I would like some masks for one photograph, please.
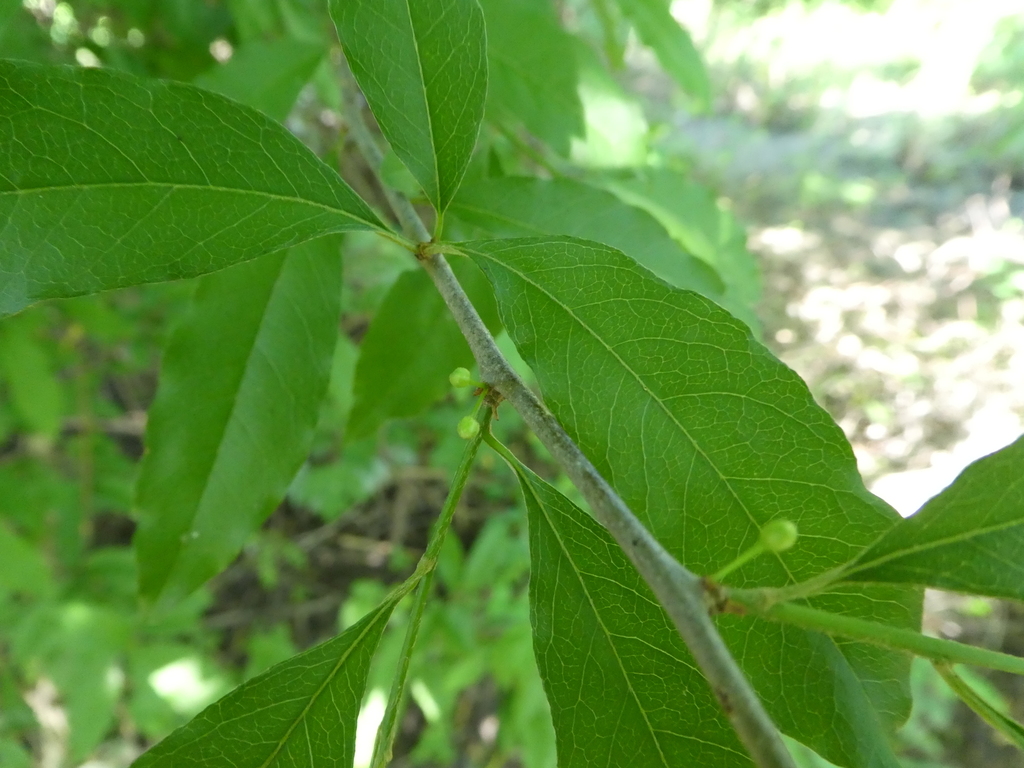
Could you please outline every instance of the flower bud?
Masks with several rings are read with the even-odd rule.
[[[761,530],[760,539],[765,548],[769,551],[777,553],[784,551],[790,548],[797,542],[798,532],[796,525],[792,522],[784,519],[777,519],[766,524]]]
[[[468,440],[477,436],[480,431],[480,423],[472,416],[465,416],[458,422],[457,431],[460,437]]]
[[[459,388],[471,386],[474,383],[469,370],[463,367],[458,367],[449,375],[449,380],[452,386]]]

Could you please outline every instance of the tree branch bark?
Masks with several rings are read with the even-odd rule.
[[[745,747],[759,768],[796,768],[777,730],[758,697],[721,638],[709,614],[702,579],[672,557],[638,519],[577,446],[546,407],[522,381],[504,357],[441,253],[420,255],[420,259],[449,308],[475,356],[483,381],[495,389],[515,408],[581,492],[601,524],[610,532],[658,598],[692,653]],[[350,76],[345,87],[348,122],[359,150],[375,171],[380,167],[381,152],[362,118],[362,106]],[[407,236],[422,244],[430,240],[429,233],[409,201],[396,191],[387,190],[388,199]]]

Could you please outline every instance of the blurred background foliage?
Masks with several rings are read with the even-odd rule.
[[[585,183],[651,214],[674,241],[706,263],[721,282],[721,300],[802,375],[849,436],[872,488],[907,515],[970,461],[1019,435],[1024,409],[1024,16],[1015,0],[485,0],[491,74],[486,124],[468,184],[517,173]],[[469,407],[467,391],[451,392],[443,375],[469,360],[457,343],[423,372],[418,394],[349,424],[354,399],[373,400],[353,384],[364,337],[392,333],[373,319],[420,279],[407,255],[367,235],[346,238],[342,328],[312,453],[283,502],[228,569],[173,609],[143,610],[136,599],[132,491],[163,344],[190,300],[192,283],[155,285],[36,306],[0,324],[0,767],[127,766],[137,754],[236,684],[351,624],[406,574],[422,550],[462,446],[453,426]],[[338,80],[341,55],[323,2],[311,0],[0,0],[0,55],[188,81],[258,107],[283,122],[372,201],[379,192],[349,151]],[[554,735],[531,651],[525,518],[512,477],[487,453],[473,476],[438,569],[438,599],[428,610],[411,678],[413,699],[396,748],[396,765],[554,767]],[[1012,765],[1017,757],[962,708],[928,664],[914,667],[915,710],[899,737],[906,768]],[[925,627],[934,633],[1024,654],[1024,612],[1017,606],[930,592]],[[356,766],[366,766],[404,628],[400,610],[384,638],[360,719]],[[512,411],[503,412],[495,430],[542,474],[572,491]],[[994,674],[974,681],[1000,706],[1024,716],[1021,683]],[[382,171],[387,182],[415,197],[420,193],[400,161],[389,155]],[[641,10],[645,5],[680,22],[667,44]],[[449,233],[470,236],[481,223],[455,206]],[[823,765],[794,744],[803,765]]]

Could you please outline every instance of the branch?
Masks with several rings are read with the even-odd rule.
[[[718,633],[706,609],[704,589],[700,577],[687,569],[671,556],[636,517],[571,439],[554,417],[521,380],[501,353],[442,255],[434,253],[423,264],[448,305],[474,353],[484,381],[493,387],[514,407],[582,493],[600,523],[607,528],[651,588],[679,631],[711,685],[724,711],[757,764],[763,768],[791,768],[793,763],[773,723]]]
[[[483,380],[509,401],[571,479],[591,507],[597,520],[608,530],[644,578],[675,625],[710,684],[722,708],[759,768],[794,768],[794,764],[774,724],[717,631],[706,606],[702,579],[679,563],[659,543],[600,474],[533,392],[524,384],[499,349],[441,253],[420,254],[421,262],[448,306],[476,359]],[[359,150],[373,167],[379,167],[380,151],[362,119],[361,105],[348,95],[349,121]],[[428,231],[407,199],[391,190],[388,198],[407,233],[425,244],[430,239]],[[355,88],[345,88],[351,95]]]

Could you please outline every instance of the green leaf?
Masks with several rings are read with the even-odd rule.
[[[342,267],[336,238],[324,238],[211,276],[200,285],[186,317],[170,339],[165,354],[159,389],[150,413],[136,503],[139,527],[135,540],[142,594],[151,600],[164,592],[173,599],[188,593],[224,567],[280,501],[309,450],[321,402],[326,391],[338,332]]]
[[[476,0],[331,0],[331,11],[348,63],[386,139],[419,182],[436,210],[443,213],[455,193],[464,174],[475,145],[484,110],[487,87],[486,45],[483,14]]]
[[[562,29],[549,0],[481,0],[487,26],[488,64],[487,116],[489,120],[514,126],[519,123],[561,155],[568,156],[572,137],[583,137],[585,130],[583,108],[578,92],[578,79],[573,38]]]
[[[14,312],[39,299],[75,295],[135,284],[194,276],[235,264],[335,231],[383,228],[377,218],[346,184],[283,127],[258,112],[189,85],[140,79],[103,69],[52,67],[0,60],[0,146],[18,148],[0,154],[0,313]]]
[[[238,39],[243,46],[256,40],[265,40],[282,36],[297,41],[321,43],[335,36],[327,30],[324,5],[310,0],[227,0],[226,5],[230,12],[230,20]]]
[[[32,768],[33,764],[32,757],[18,741],[0,737],[0,763],[7,768]]]
[[[348,425],[348,434],[353,440],[370,434],[388,419],[415,416],[444,395],[452,388],[447,377],[455,368],[473,366],[473,356],[442,298],[423,269],[402,273],[381,305],[362,342],[354,380],[354,402]],[[458,278],[487,325],[495,332],[500,327],[491,289],[486,279],[470,261],[459,259],[452,264]]]
[[[1024,563],[1021,558],[1024,544],[1024,442],[1024,436],[1006,447],[969,465],[951,485],[924,505],[922,509],[890,530],[862,554],[845,578],[852,581],[914,584],[969,593],[1024,600]]]
[[[312,428],[325,387],[324,359],[329,345],[336,345],[341,266],[335,241],[323,240],[293,251],[291,258],[282,253],[202,279],[189,318],[176,337],[178,359],[170,356],[163,373],[162,387],[171,391],[155,411],[144,478],[150,497],[139,502],[152,504],[141,512],[149,515],[136,542],[139,560],[152,566],[141,570],[143,594],[154,598],[170,578],[173,592],[186,593],[221,568],[278,502],[309,448]],[[325,52],[322,45],[286,40],[247,43],[227,62],[197,79],[198,84],[283,119]],[[180,547],[181,539],[201,532],[189,523],[202,518],[205,495],[241,501],[221,513],[238,524],[212,527],[204,548]],[[196,440],[210,448],[218,445],[211,431],[221,430],[221,447],[237,446],[225,461],[218,451],[184,470],[193,474],[193,488],[181,487],[174,473],[183,469],[177,453]],[[252,430],[254,422],[283,440],[267,468],[259,441],[237,441],[237,430]],[[209,404],[220,413],[191,409],[198,399],[211,398],[206,377],[211,370],[220,374],[223,388]],[[245,375],[254,358],[263,361],[263,375]],[[297,355],[289,334],[309,339]],[[306,301],[304,294],[311,296],[310,318],[295,309]],[[202,339],[193,350],[181,347],[181,337]],[[261,465],[254,484],[240,470]],[[173,486],[186,496],[175,499],[165,486]],[[181,417],[191,410],[199,419]],[[282,408],[281,397],[292,409]]]
[[[325,53],[325,46],[317,44],[285,38],[271,41],[254,40],[239,47],[226,63],[218,65],[197,77],[193,83],[200,87],[223,95],[261,111],[278,121],[283,121],[288,115],[301,89],[309,80]]]
[[[278,665],[238,687],[136,760],[132,768],[166,768],[193,765],[215,768],[310,768],[328,765],[351,766],[354,755],[356,722],[371,660],[391,612],[402,593],[390,596],[384,603],[339,636]]]
[[[756,331],[761,326],[754,311],[761,298],[761,278],[759,266],[746,247],[747,233],[732,213],[719,207],[711,190],[668,168],[652,168],[628,177],[606,177],[600,180],[604,186],[624,201],[647,211],[688,251],[713,267],[725,283],[725,294],[719,303]]]
[[[702,59],[687,30],[680,25],[671,14],[667,0],[618,0],[622,13],[633,25],[641,40],[654,51],[664,69],[696,103],[698,109],[706,109],[710,103],[710,81]]]
[[[692,766],[729,768],[752,765],[680,636],[651,591],[610,535],[593,519],[533,473],[518,464],[516,470],[528,509],[531,559],[530,600],[535,652],[554,720],[560,768],[597,765]]]
[[[724,287],[714,271],[685,251],[648,212],[624,203],[610,193],[576,181],[565,179],[552,180],[506,177],[476,181],[461,189],[453,204],[452,211],[461,219],[477,226],[496,237],[511,237],[546,234],[574,236],[600,242],[617,248],[671,284],[717,298]]]
[[[64,411],[64,400],[62,388],[53,371],[49,351],[36,332],[38,327],[37,318],[23,316],[6,321],[0,328],[0,380],[6,380],[11,404],[28,430],[55,439],[60,432]]]
[[[635,512],[674,556],[698,573],[715,573],[754,543],[765,523],[781,517],[794,521],[802,534],[795,548],[753,560],[729,576],[735,586],[780,586],[803,581],[845,562],[894,524],[898,515],[864,489],[851,450],[841,431],[813,400],[804,383],[751,337],[745,327],[710,301],[694,293],[676,290],[653,278],[623,254],[605,246],[569,238],[536,238],[462,244],[494,284],[502,319],[527,363],[534,369],[548,405],[572,437]],[[782,730],[840,765],[894,766],[881,728],[891,729],[909,713],[906,660],[899,654],[837,643],[822,635],[751,618],[726,616],[720,621],[726,639]],[[919,626],[920,595],[913,589],[850,589],[821,597],[820,607],[901,626]]]
[[[571,159],[578,165],[595,168],[629,167],[646,165],[650,150],[648,140],[650,131],[642,106],[635,97],[624,90],[590,46],[576,38],[576,60],[579,73],[579,94],[583,105],[586,130],[582,141],[573,141]]]
[[[963,702],[1003,736],[1008,742],[1024,752],[1024,727],[1019,723],[991,703],[958,674],[956,670],[951,666],[943,664],[934,664],[935,668],[943,679],[953,690]]]
[[[10,528],[0,519],[0,596],[9,593],[22,593],[35,596],[46,596],[53,592],[53,582],[49,567],[41,551],[9,529]]]

